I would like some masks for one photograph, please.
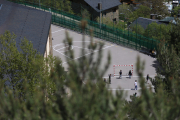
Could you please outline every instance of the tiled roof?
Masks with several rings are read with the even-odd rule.
[[[88,4],[92,7],[92,8],[98,12],[100,12],[100,11],[98,8],[98,3],[100,3],[101,1],[102,5],[102,10],[101,11],[102,11],[115,7],[119,5],[121,5],[121,4],[120,0],[83,0]]]
[[[40,54],[44,55],[46,49],[46,45],[50,27],[51,23],[51,14],[47,12],[42,11],[28,7],[14,3],[4,0],[0,0],[0,3],[3,4],[3,5],[0,11],[0,36],[2,33],[3,35],[5,31],[8,30],[12,33],[15,33],[17,36],[16,41],[18,49],[19,51],[20,49],[20,48],[19,44],[24,37],[25,37],[30,41],[32,42],[34,49],[36,49]]]
[[[156,22],[158,24],[165,24],[161,22],[158,22],[160,21],[155,19],[151,19],[140,17],[133,22],[132,23],[130,26],[136,25],[136,23],[140,25],[145,29],[147,28],[147,26],[153,22]]]
[[[174,20],[174,17],[167,17],[161,20],[159,21],[164,22],[169,22]]]

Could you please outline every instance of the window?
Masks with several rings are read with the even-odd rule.
[[[115,9],[114,7],[113,12],[116,12],[116,8]]]
[[[103,12],[103,16],[106,17],[106,12]]]
[[[0,4],[0,11],[2,7],[2,4]]]

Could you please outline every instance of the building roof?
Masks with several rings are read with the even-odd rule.
[[[156,22],[158,24],[164,24],[161,22],[158,21],[160,20],[146,18],[140,17],[133,22],[132,23],[130,26],[136,25],[136,21],[137,23],[137,24],[141,25],[144,29],[146,29],[148,25],[152,23],[152,22]]]
[[[162,22],[168,22],[169,23],[171,21],[175,20],[174,17],[167,17],[159,21]]]
[[[100,12],[100,11],[98,8],[98,3],[100,3],[100,1],[101,1],[102,5],[102,10],[101,11],[102,11],[115,7],[119,5],[121,5],[121,4],[120,0],[88,0],[83,0],[88,4],[92,7],[92,8],[98,12]]]
[[[16,41],[18,50],[21,50],[19,44],[24,37],[25,37],[30,41],[32,42],[34,49],[36,49],[39,53],[44,55],[46,49],[46,45],[49,33],[49,31],[51,23],[51,14],[47,12],[42,11],[32,8],[21,5],[4,0],[0,0],[0,4],[3,4],[0,11],[0,36],[2,33],[3,35],[5,31],[8,30],[12,33],[16,34],[17,36]]]
[[[176,19],[173,17],[167,17],[163,19],[158,22],[162,22],[168,24],[171,22],[171,23],[176,24]],[[177,19],[180,19],[178,16]]]

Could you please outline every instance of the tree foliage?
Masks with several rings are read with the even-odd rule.
[[[150,24],[149,24],[145,30],[144,35],[144,36],[156,39],[157,40],[165,40],[163,39],[169,40],[170,38],[170,34],[172,27],[171,29],[172,25],[171,24],[167,25],[163,24],[158,24],[154,22]]]
[[[146,6],[140,5],[138,9],[134,11],[133,12],[129,17],[129,20],[127,21],[132,22],[135,20],[140,17],[149,18],[150,18],[151,9],[150,8]]]
[[[130,5],[124,4],[122,5],[120,5],[119,8],[119,15],[121,20],[125,20],[130,18],[131,15],[132,17],[133,12],[132,7]]]
[[[18,0],[22,2],[28,1],[27,2],[35,3],[39,5],[40,2],[40,5],[48,6],[50,8],[54,8],[60,10],[62,10],[69,13],[73,14],[73,11],[71,7],[71,2],[68,0]]]
[[[170,39],[167,40],[169,44],[172,44],[173,45],[175,50],[178,55],[180,55],[180,47],[179,49],[180,41],[179,43],[180,37],[180,28],[179,30],[180,26],[180,20],[177,18],[175,19],[176,23],[174,24],[172,24],[170,33],[170,37],[171,35]]]
[[[152,4],[152,8],[151,12],[152,14],[156,14],[159,16],[156,18],[161,19],[169,15],[168,8],[164,5],[163,1],[164,3],[164,0],[150,0]]]
[[[89,119],[95,120],[104,119],[122,119],[126,118],[126,114],[122,111],[123,107],[123,101],[122,92],[117,92],[115,97],[106,87],[106,85],[103,81],[102,78],[106,70],[109,66],[110,60],[110,54],[107,58],[107,62],[104,66],[104,69],[100,69],[101,62],[102,58],[102,53],[103,43],[95,43],[91,37],[89,47],[89,51],[92,53],[88,56],[85,56],[86,52],[83,48],[81,54],[83,57],[77,61],[73,60],[74,56],[74,52],[70,49],[72,45],[73,41],[66,32],[66,39],[64,42],[67,50],[65,54],[70,57],[67,60],[68,67],[68,71],[66,75],[64,74],[64,70],[59,59],[55,59],[49,66],[52,66],[45,73],[49,75],[44,76],[37,73],[39,71],[34,71],[34,75],[38,75],[38,85],[34,85],[33,89],[34,91],[32,96],[29,90],[31,86],[28,81],[28,79],[24,79],[24,82],[19,83],[24,87],[23,91],[26,93],[23,97],[27,99],[22,99],[18,97],[19,92],[17,88],[14,90],[6,86],[3,86],[4,82],[5,81],[1,80],[0,89],[0,95],[1,99],[0,104],[0,119],[56,119],[63,119],[61,120],[69,119],[67,120],[74,119],[82,120]],[[51,80],[54,86],[54,92],[48,94],[48,90],[49,81],[47,80]],[[35,66],[32,62],[32,65],[35,70],[39,70],[38,64],[42,67],[40,63],[35,64]],[[82,46],[85,47],[85,38],[83,34]],[[82,28],[84,29],[86,25],[86,21],[82,21]],[[95,56],[94,51],[98,49],[98,56]],[[5,96],[4,89],[7,91]],[[30,54],[32,49],[29,49]],[[7,35],[5,34],[3,37]],[[4,38],[5,40],[8,38]]]
[[[48,69],[46,64],[52,65],[49,63],[54,61],[52,60],[56,58],[54,58],[50,57],[49,60],[44,60],[43,56],[38,53],[33,47],[32,43],[28,41],[28,40],[24,38],[19,45],[15,43],[16,36],[8,31],[6,31],[5,34],[0,36],[0,46],[1,44],[0,53],[0,79],[2,79],[7,85],[8,86],[13,89],[13,92],[17,91],[19,97],[24,97],[25,95],[24,87],[22,84],[26,81],[28,82],[29,88],[29,93],[32,95],[36,92],[35,89],[36,86],[39,86],[41,80],[44,81],[44,80],[49,81],[49,82],[47,90],[51,94],[53,90],[54,91],[53,83],[48,79],[49,74],[48,73]],[[21,49],[18,49],[17,46],[20,46]]]
[[[170,15],[168,11],[168,8],[165,6],[164,1],[165,0],[138,0],[137,2],[143,3],[142,4],[142,5],[147,7],[151,9],[150,15],[151,14],[157,14],[157,19],[163,19],[165,17]]]
[[[140,25],[139,24],[131,26],[131,28],[130,29],[134,32],[138,34],[139,34],[143,35],[145,31],[144,32],[144,28]]]
[[[136,68],[139,77],[139,81],[141,96],[139,97],[132,96],[130,101],[125,101],[123,97],[124,95],[122,91],[118,91],[114,94],[106,88],[109,86],[103,82],[102,78],[111,60],[110,55],[108,55],[106,64],[105,64],[103,69],[100,68],[102,57],[103,42],[95,43],[91,36],[89,47],[90,55],[85,57],[86,51],[82,49],[81,54],[82,58],[74,61],[74,52],[71,48],[73,41],[66,31],[66,38],[63,43],[66,47],[65,53],[67,57],[68,72],[65,75],[61,60],[57,58],[49,58],[45,60],[38,55],[33,48],[32,44],[25,40],[21,42],[22,48],[21,46],[22,51],[17,50],[15,42],[15,36],[7,32],[0,37],[1,43],[3,46],[1,50],[0,65],[5,67],[0,67],[1,82],[0,87],[0,119],[45,119],[58,120],[56,119],[65,120],[98,120],[102,119],[111,120],[118,120],[122,119],[127,120],[132,120],[136,119],[141,120],[175,120],[180,118],[179,110],[180,106],[180,98],[179,61],[179,57],[174,48],[174,46],[168,46],[165,40],[159,44],[158,59],[162,68],[158,70],[158,75],[152,81],[155,88],[155,92],[153,92],[153,88],[145,85],[145,81],[143,73],[145,64],[145,61],[141,61],[139,56],[137,59]],[[19,81],[23,78],[23,82],[18,83],[23,87],[24,97],[19,97],[19,88],[15,86],[16,89],[12,89],[12,87],[4,86],[5,81],[4,79],[4,75],[8,69],[12,69],[12,73],[22,71],[22,78],[19,74]],[[87,22],[82,20],[81,25],[83,30],[85,29]],[[86,46],[85,37],[83,34],[82,43],[83,48]],[[33,87],[32,86],[30,80],[37,80]],[[93,53],[98,49],[98,54],[97,56]],[[31,87],[35,92],[30,93]],[[7,63],[12,62],[12,67]],[[27,71],[25,63],[29,68]],[[53,92],[47,92],[53,89]],[[5,58],[9,61],[5,62]],[[28,77],[30,73],[32,76]],[[14,78],[18,80],[15,75]]]
[[[121,29],[126,29],[127,27],[127,22],[122,20],[117,22],[112,21],[110,18],[102,17],[101,18],[101,23],[108,26],[113,28],[117,28],[123,30]],[[96,20],[98,22],[100,22],[100,20],[98,16]]]
[[[177,16],[179,14],[180,6],[176,6],[172,11],[172,16]]]

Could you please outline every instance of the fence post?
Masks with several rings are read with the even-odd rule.
[[[39,1],[39,9],[41,9],[40,0]]]
[[[129,43],[129,25],[128,27],[128,45]]]
[[[136,21],[136,40],[137,38],[137,19]]]
[[[113,31],[114,29],[114,10],[113,12]]]
[[[59,24],[60,26],[60,16],[58,18]],[[60,14],[60,10],[58,10],[59,14]]]
[[[26,0],[25,2],[25,7],[26,5]]]
[[[153,46],[154,46],[153,42],[153,38],[152,40],[152,45]],[[152,48],[154,47],[152,47],[150,47]]]
[[[61,15],[61,20],[60,18],[61,22],[62,25],[62,6],[60,2],[61,10],[60,9],[61,13],[60,11]]]

